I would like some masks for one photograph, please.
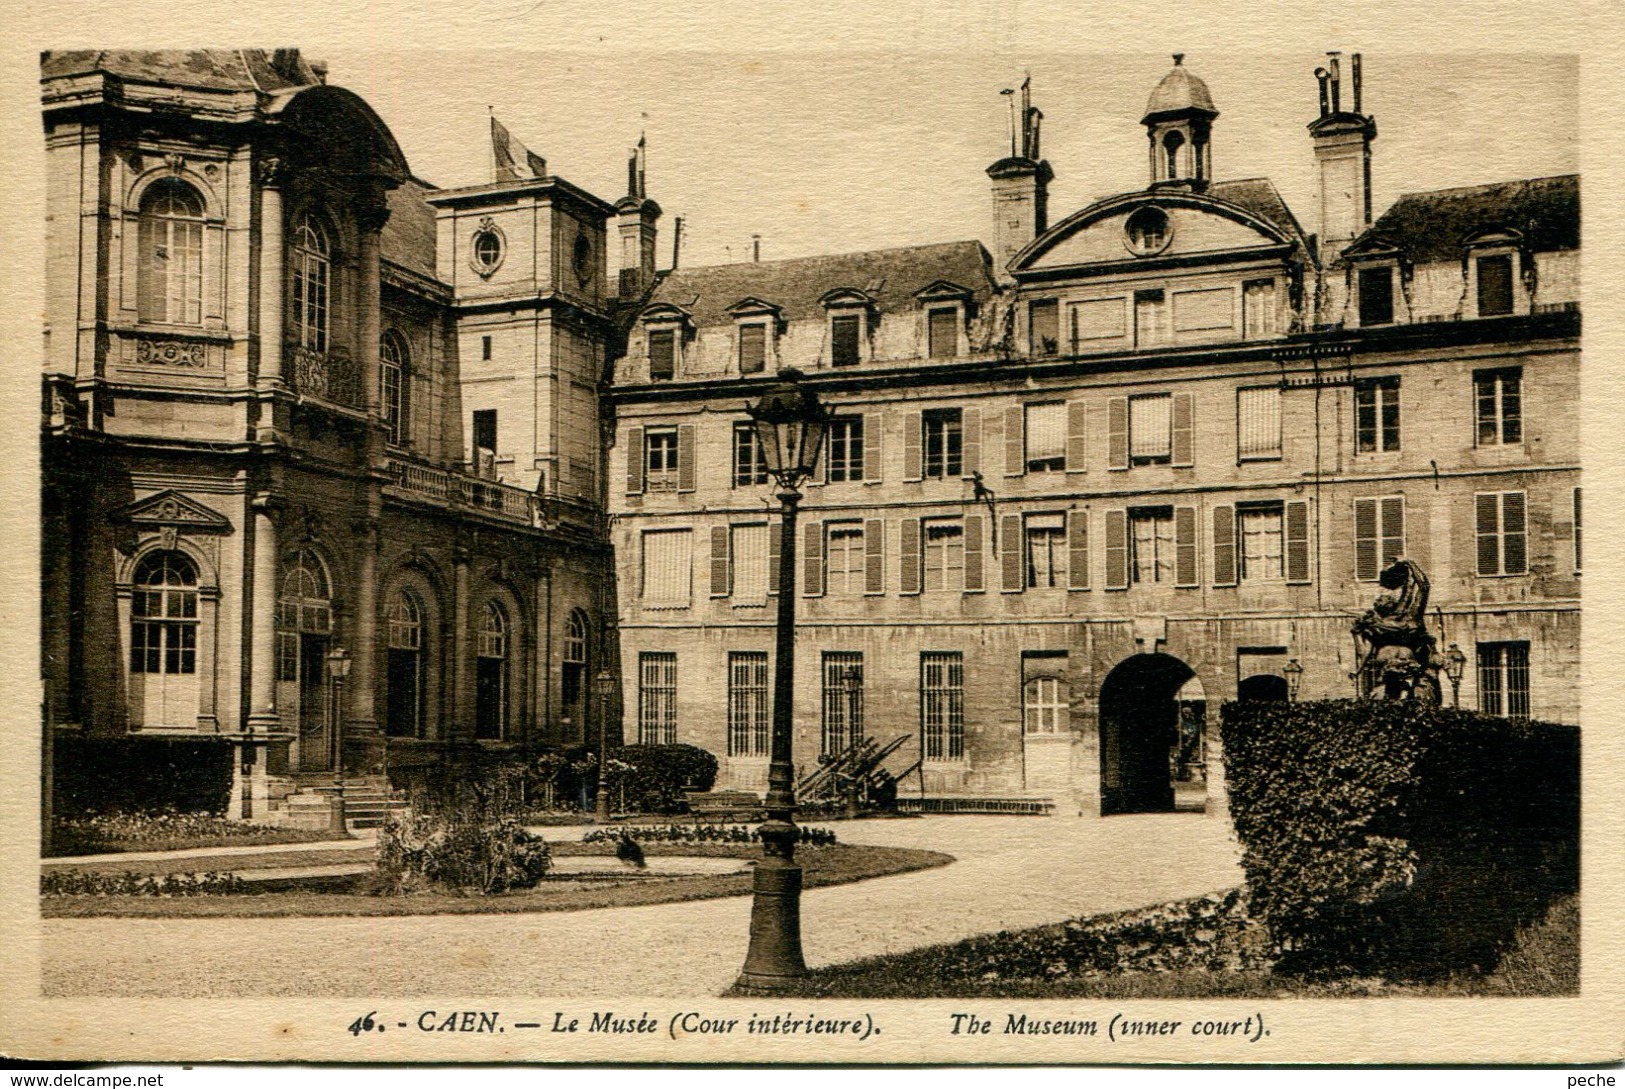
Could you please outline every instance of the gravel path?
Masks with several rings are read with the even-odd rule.
[[[46,995],[203,997],[424,995],[647,996],[715,995],[730,986],[744,957],[750,898],[737,898],[566,913],[365,918],[52,919],[43,921],[43,985]],[[1227,821],[1182,813],[1097,819],[953,817],[839,823],[843,842],[943,850],[960,860],[947,867],[810,891],[802,903],[807,962],[816,966],[994,931],[1133,907],[1233,886],[1241,879]]]

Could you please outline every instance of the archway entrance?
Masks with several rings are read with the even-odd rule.
[[[1289,697],[1288,683],[1284,677],[1273,674],[1256,674],[1239,681],[1237,699],[1243,701],[1287,701]]]
[[[1195,674],[1184,662],[1168,654],[1136,654],[1119,663],[1107,676],[1100,691],[1101,771],[1101,801],[1104,814],[1173,811],[1175,806],[1175,781],[1181,770],[1181,690]]]

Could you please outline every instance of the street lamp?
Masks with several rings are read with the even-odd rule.
[[[605,666],[595,676],[595,685],[600,703],[599,727],[598,779],[595,803],[595,822],[606,825],[610,819],[609,793],[607,787],[607,752],[608,724],[616,682],[614,674]]]
[[[348,837],[345,811],[344,754],[342,731],[343,716],[342,707],[342,689],[349,672],[351,662],[348,653],[341,647],[336,647],[326,655],[328,675],[332,685],[330,724],[330,736],[332,740],[335,795],[331,816],[330,831],[341,837]]]
[[[1288,688],[1289,701],[1293,703],[1297,700],[1304,668],[1296,658],[1292,658],[1283,668]]]
[[[814,471],[829,426],[829,413],[812,392],[799,385],[800,372],[789,368],[780,372],[781,381],[748,410],[761,445],[767,469],[780,489],[781,527],[773,709],[766,819],[760,829],[764,855],[754,871],[749,950],[737,987],[754,993],[782,990],[807,973],[801,945],[799,903],[803,873],[793,860],[798,833],[794,820],[795,803],[792,755],[796,525],[801,483]]]
[[[1466,659],[1464,654],[1456,643],[1452,642],[1444,655],[1444,666],[1446,674],[1452,685],[1453,699],[1453,707],[1459,710],[1459,688],[1463,676]]]

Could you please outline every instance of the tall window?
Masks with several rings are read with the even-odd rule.
[[[950,358],[958,355],[958,309],[954,307],[941,307],[931,309],[928,314],[928,354],[930,358]]]
[[[1394,315],[1393,288],[1393,268],[1388,266],[1372,268],[1364,268],[1359,271],[1357,280],[1358,290],[1359,321],[1361,326],[1382,325],[1392,323]]]
[[[769,755],[768,666],[767,652],[730,652],[728,659],[728,755],[732,757],[764,757]]]
[[[1252,339],[1273,335],[1276,331],[1275,282],[1272,278],[1245,282],[1243,295],[1244,337]]]
[[[498,440],[498,418],[496,409],[483,409],[472,412],[471,421],[474,471],[484,478],[495,478],[495,462]]]
[[[1174,579],[1175,548],[1173,511],[1171,507],[1131,508],[1129,515],[1130,531],[1129,548],[1130,579],[1134,584],[1172,583]]]
[[[1574,487],[1572,495],[1573,533],[1572,539],[1573,547],[1573,562],[1574,570],[1578,575],[1582,570],[1582,522],[1581,515],[1582,499],[1580,487]]]
[[[299,222],[292,235],[292,265],[293,303],[292,324],[297,345],[318,352],[326,352],[329,347],[329,318],[331,287],[331,246],[327,230],[314,216],[306,214]]]
[[[1474,376],[1476,409],[1476,442],[1478,446],[1513,445],[1521,442],[1521,367],[1477,371]]]
[[[651,380],[669,380],[674,377],[675,361],[675,330],[649,330],[648,337],[648,352],[649,374]]]
[[[1171,460],[1171,415],[1172,398],[1169,393],[1133,396],[1129,398],[1129,453],[1133,464],[1165,463]]]
[[[277,637],[278,680],[290,682],[318,680],[311,666],[316,664],[316,656],[324,652],[322,640],[333,630],[329,584],[323,565],[312,552],[303,549],[293,557],[283,576],[278,600]],[[301,665],[305,652],[313,657]]]
[[[676,699],[677,695],[677,656],[671,652],[641,652],[639,656],[639,744],[674,745],[677,739]]]
[[[833,366],[839,367],[857,365],[860,361],[860,353],[862,329],[862,316],[855,314],[836,314],[830,318],[831,360]]]
[[[1356,452],[1361,453],[1393,452],[1400,449],[1400,378],[1394,376],[1356,381],[1354,389]]]
[[[1476,260],[1478,317],[1486,317],[1512,314],[1514,308],[1513,287],[1513,263],[1510,253],[1481,257]]]
[[[1024,518],[1027,569],[1026,586],[1030,588],[1053,588],[1067,586],[1067,556],[1065,536],[1065,515],[1061,513],[1028,515]]]
[[[673,491],[677,489],[679,478],[679,433],[676,427],[651,427],[646,429],[644,444],[645,470],[645,488],[650,491]]]
[[[864,527],[861,521],[825,522],[826,550],[826,593],[833,595],[862,595],[866,591],[865,574],[865,546]]]
[[[1530,717],[1529,646],[1527,642],[1500,642],[1496,643],[1479,643],[1477,648],[1478,698],[1479,710],[1483,713],[1521,720]]]
[[[475,736],[480,739],[500,740],[504,735],[508,717],[508,696],[509,622],[506,612],[497,601],[488,601],[485,608],[477,647]]]
[[[925,761],[957,761],[964,757],[964,679],[963,656],[960,652],[923,652],[921,656],[921,706],[922,756]]]
[[[770,563],[769,550],[771,529],[764,523],[734,525],[730,527],[730,543],[732,574],[731,594],[735,605],[764,605],[770,588],[768,584]]]
[[[642,535],[642,597],[644,606],[655,608],[680,608],[689,605],[691,589],[691,531],[687,529],[645,531]]]
[[[140,259],[137,290],[141,321],[200,325],[203,275],[203,201],[195,189],[178,179],[164,179],[153,184],[144,196],[140,210]]]
[[[415,595],[403,587],[397,591],[389,607],[387,619],[387,689],[386,730],[392,736],[420,736],[422,729],[422,712],[424,699],[423,640],[423,610]]]
[[[1237,506],[1237,517],[1241,539],[1239,578],[1243,581],[1280,581],[1284,576],[1284,565],[1283,505],[1278,503]]]
[[[1475,497],[1475,515],[1477,546],[1477,572],[1480,576],[1517,575],[1527,573],[1526,495],[1520,491],[1477,493]]]
[[[380,399],[384,415],[387,441],[392,445],[403,446],[409,441],[410,425],[410,374],[407,346],[399,333],[392,330],[385,333],[380,341],[379,358]]]
[[[585,612],[577,607],[567,615],[564,636],[561,682],[561,695],[565,713],[578,722],[585,720],[581,713],[587,688],[589,622]]]
[[[1281,415],[1281,394],[1278,386],[1239,388],[1237,395],[1238,460],[1276,459],[1282,455]]]
[[[1059,310],[1058,299],[1033,299],[1028,305],[1029,329],[1029,351],[1032,356],[1053,356],[1059,351]]]
[[[1135,292],[1134,302],[1136,347],[1153,346],[1167,342],[1170,336],[1168,307],[1164,290],[1159,289]]]
[[[922,416],[924,455],[924,477],[938,479],[959,477],[962,473],[962,415],[960,409],[936,409],[926,411]]]
[[[1066,662],[1064,655],[1045,652],[1029,652],[1022,657],[1023,686],[1022,693],[1024,732],[1029,735],[1059,735],[1069,732],[1069,713],[1070,689],[1064,677]]]
[[[923,525],[923,589],[927,591],[939,590],[960,591],[964,585],[964,553],[965,549],[963,522],[957,518],[947,519],[925,519]]]
[[[182,553],[174,551],[153,552],[142,559],[134,574],[131,610],[131,672],[141,674],[192,674],[196,672],[198,612],[198,579],[195,565]]]
[[[768,479],[767,464],[759,433],[751,422],[735,423],[733,431],[733,481],[735,486],[747,486],[765,484]],[[675,470],[675,458],[672,468]]]
[[[824,652],[822,658],[823,685],[822,694],[822,754],[835,756],[864,737],[863,678],[863,657],[861,652]]]
[[[1355,499],[1355,578],[1361,581],[1373,581],[1405,551],[1405,506],[1403,496]]]
[[[1027,471],[1064,470],[1066,466],[1067,422],[1067,407],[1064,401],[1026,405],[1024,434]]]
[[[827,439],[828,447],[827,480],[831,482],[855,482],[865,479],[865,447],[864,422],[862,416],[836,417],[831,423]]]
[[[738,326],[738,361],[741,374],[759,373],[765,369],[766,359],[767,326],[760,322]]]

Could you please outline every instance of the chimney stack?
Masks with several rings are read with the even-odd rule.
[[[1030,74],[1021,85],[1019,115],[1012,118],[1011,155],[996,162],[986,169],[992,185],[995,272],[1001,281],[1009,282],[1008,264],[1017,253],[1047,229],[1047,188],[1054,175],[1050,165],[1041,158],[1040,136],[1042,112],[1031,104]],[[1000,93],[1011,98],[1012,113],[1016,106],[1016,89],[1008,89]]]
[[[657,223],[662,213],[660,206],[646,195],[646,139],[641,135],[628,160],[628,192],[615,206],[621,243],[621,250],[618,294],[623,301],[639,297],[653,286],[656,268]]]
[[[1342,110],[1341,81],[1341,53],[1330,52],[1327,66],[1315,70],[1320,89],[1320,116],[1308,126],[1313,142],[1319,185],[1320,256],[1323,265],[1330,265],[1372,222],[1371,173],[1371,144],[1378,135],[1374,119],[1361,113],[1361,55],[1350,56],[1351,112]]]

